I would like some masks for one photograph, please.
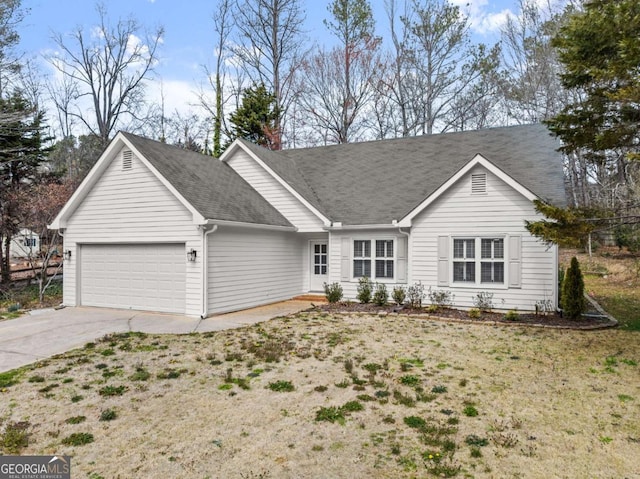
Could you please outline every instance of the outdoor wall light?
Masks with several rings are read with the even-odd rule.
[[[65,250],[64,253],[64,259],[69,260],[71,259],[72,254],[71,250]]]
[[[196,260],[197,252],[193,248],[187,252],[187,260],[190,262],[195,262]]]

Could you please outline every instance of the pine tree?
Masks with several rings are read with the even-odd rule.
[[[279,140],[280,136],[277,130],[276,122],[279,117],[279,113],[277,108],[275,95],[268,91],[264,85],[258,85],[246,89],[243,93],[242,104],[230,117],[230,121],[233,126],[231,141],[237,138],[242,138],[272,150],[280,150]]]
[[[565,275],[563,283],[562,303],[564,315],[571,319],[578,319],[586,309],[586,301],[584,295],[584,283],[582,273],[577,258],[573,257]]]

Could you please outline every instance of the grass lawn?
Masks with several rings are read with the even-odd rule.
[[[640,470],[640,342],[638,334],[617,329],[589,332],[441,322],[403,316],[332,315],[312,311],[235,331],[178,336],[118,335],[28,368],[0,375],[1,444],[5,453],[72,455],[74,478],[151,477],[210,478],[394,478],[433,477],[520,478],[637,477]]]

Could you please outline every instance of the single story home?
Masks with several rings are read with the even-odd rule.
[[[24,228],[12,237],[10,244],[10,258],[31,258],[36,256],[40,253],[41,247],[39,235],[30,229]]]
[[[85,305],[169,312],[204,317],[323,291],[324,283],[341,283],[347,299],[354,299],[359,279],[365,275],[391,289],[420,282],[424,287],[452,293],[455,307],[469,308],[479,293],[492,293],[495,308],[533,310],[539,300],[557,304],[557,247],[544,244],[525,230],[525,221],[538,219],[532,200],[539,199],[561,205],[565,203],[562,157],[556,150],[559,146],[542,125],[528,125],[272,152],[241,139],[236,141],[217,159],[123,132],[118,133],[78,189],[50,226],[65,238],[64,305]]]

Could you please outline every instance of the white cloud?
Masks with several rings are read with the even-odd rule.
[[[474,25],[475,30],[479,33],[486,34],[498,33],[507,22],[509,18],[515,15],[508,9],[503,10],[503,11],[495,13],[490,13],[484,16],[477,25]]]
[[[171,115],[176,109],[180,112],[186,112],[194,109],[198,104],[198,97],[193,83],[181,80],[169,80],[165,79],[161,81],[153,80],[148,82],[148,87],[146,91],[148,101],[156,105],[160,106],[162,102],[162,96],[164,93],[164,105],[165,115]]]
[[[450,3],[459,7],[463,13],[467,15],[473,31],[483,35],[491,35],[499,33],[501,28],[506,22],[509,16],[513,14],[509,8],[498,12],[493,12],[489,11],[489,0],[450,0]],[[535,0],[543,2],[547,0]]]

